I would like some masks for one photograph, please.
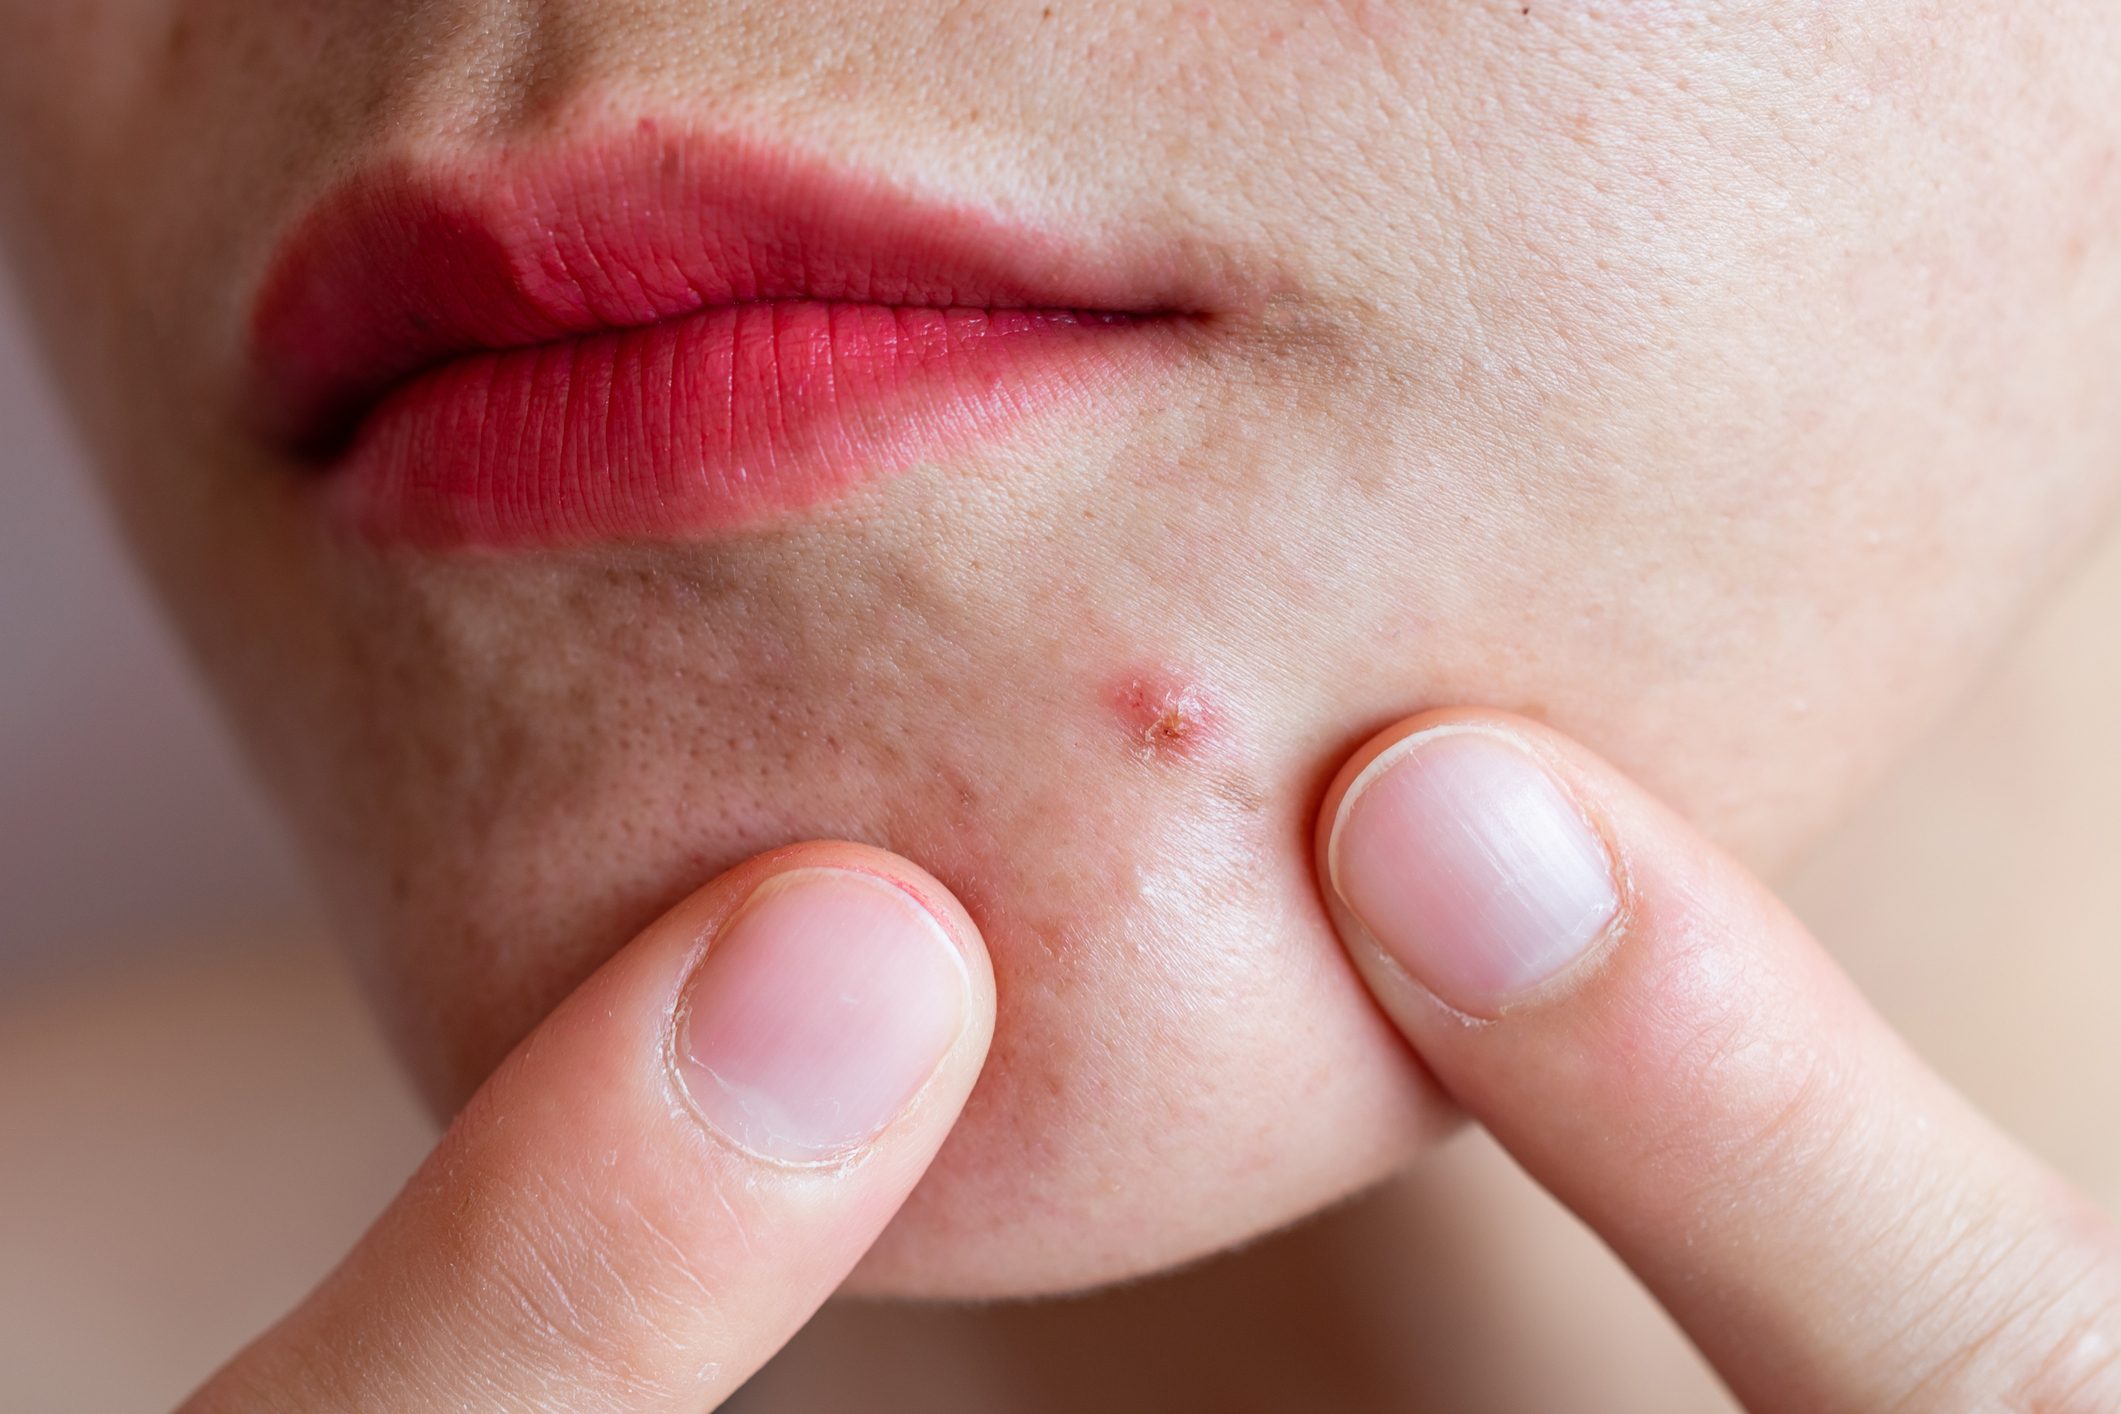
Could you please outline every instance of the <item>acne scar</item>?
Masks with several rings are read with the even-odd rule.
[[[1118,677],[1106,690],[1107,703],[1131,747],[1146,761],[1183,761],[1196,759],[1213,745],[1219,733],[1219,716],[1205,687],[1187,676],[1166,668],[1135,671]]]

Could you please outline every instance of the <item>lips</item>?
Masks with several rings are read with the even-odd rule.
[[[252,318],[253,403],[270,436],[317,469],[329,511],[372,537],[438,547],[535,545],[728,531],[803,510],[1032,416],[1139,392],[1178,349],[1181,329],[1200,306],[1169,262],[1077,245],[974,209],[920,200],[879,181],[728,140],[663,132],[645,124],[614,140],[469,164],[401,164],[356,176],[299,221],[263,281]]]

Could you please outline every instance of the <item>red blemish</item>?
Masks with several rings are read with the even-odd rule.
[[[1218,718],[1203,687],[1188,677],[1166,670],[1151,670],[1126,675],[1115,682],[1107,696],[1132,748],[1148,760],[1183,760],[1196,758],[1215,736]]]

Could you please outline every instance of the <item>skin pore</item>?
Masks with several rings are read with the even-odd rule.
[[[2107,507],[2121,462],[2121,218],[2113,21],[2099,3],[1934,7],[1381,5],[1099,6],[808,5],[372,5],[0,2],[0,151],[8,244],[127,531],[304,839],[369,988],[434,1107],[451,1111],[552,1004],[659,911],[741,857],[799,838],[861,839],[918,860],[967,904],[992,952],[999,1012],[988,1066],[941,1158],[860,1278],[872,1290],[974,1295],[1073,1288],[1182,1262],[1312,1211],[1397,1167],[1449,1122],[1337,949],[1307,861],[1310,817],[1334,768],[1372,730],[1426,703],[1486,702],[1547,720],[1592,746],[1755,865],[1779,860],[1834,815],[1965,681]],[[511,554],[430,553],[358,542],[316,517],[302,467],[250,432],[241,404],[246,309],[284,231],[350,166],[388,156],[530,150],[644,118],[763,139],[1024,222],[1181,256],[1231,292],[1178,364],[1098,416],[1046,418],[803,516],[745,534]]]

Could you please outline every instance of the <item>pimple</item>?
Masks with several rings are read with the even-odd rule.
[[[1192,761],[1213,750],[1221,734],[1221,721],[1208,688],[1190,676],[1164,667],[1121,674],[1105,690],[1106,703],[1131,749],[1148,761]]]

